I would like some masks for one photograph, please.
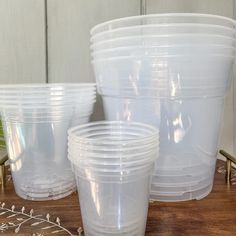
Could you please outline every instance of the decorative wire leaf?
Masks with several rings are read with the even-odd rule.
[[[15,205],[12,205],[11,210],[14,211],[15,209]]]
[[[53,234],[58,233],[63,231],[65,230],[60,229],[62,230],[58,230],[51,232]]]
[[[51,214],[47,213],[46,218],[49,222],[50,220],[50,215]]]
[[[79,227],[77,230],[77,231],[79,234],[79,236],[80,236],[83,231],[82,227]]]
[[[20,230],[20,225],[16,228],[15,229],[15,233],[18,233]]]
[[[30,211],[30,216],[32,216],[34,212],[34,210],[32,208]]]
[[[42,223],[43,223],[51,224],[40,229],[50,229],[54,228],[56,229],[50,233],[52,234],[56,234],[61,232],[65,232],[68,236],[75,236],[70,231],[65,228],[61,226],[60,219],[58,216],[55,221],[56,222],[50,221],[50,215],[48,212],[46,215],[46,219],[42,218],[42,215],[33,215],[34,211],[32,208],[29,213],[25,213],[25,207],[23,206],[20,211],[15,210],[15,205],[12,205],[10,209],[9,208],[5,208],[5,204],[4,202],[0,202],[0,210],[2,210],[2,212],[0,212],[0,215],[3,215],[7,213],[11,214],[5,218],[12,218],[14,217],[15,222],[15,223],[11,222],[5,223],[0,223],[0,233],[5,231],[11,228],[13,228],[15,233],[17,234],[20,230],[22,225],[29,221],[33,221],[32,222],[31,226],[36,226]],[[78,230],[79,236],[81,236],[82,230],[81,226]],[[33,233],[33,235],[42,236],[44,235],[37,233]],[[18,215],[22,215],[24,217],[15,217]]]
[[[44,229],[49,229],[55,227],[55,225],[50,225],[52,226],[47,226],[40,229],[46,230]]]
[[[21,212],[24,213],[25,209],[24,205],[21,209]]]
[[[44,222],[45,221],[37,221],[39,222],[32,223],[31,226],[35,226],[40,224]]]
[[[12,215],[5,217],[7,218],[11,218],[16,216],[18,214],[12,214]]]
[[[60,224],[60,218],[58,216],[56,219],[56,222],[59,226]]]

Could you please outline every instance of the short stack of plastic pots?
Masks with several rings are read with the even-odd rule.
[[[79,193],[79,198],[85,235],[95,236],[114,235],[118,236],[129,235],[144,235],[145,231],[149,198],[151,179],[155,161],[158,156],[159,137],[159,133],[157,129],[151,126],[139,123],[115,121],[114,122],[104,121],[87,124],[71,128],[68,132],[68,157],[72,164],[76,179]]]
[[[94,69],[99,93],[102,95],[106,120],[124,120],[142,122],[156,126],[160,129],[160,157],[157,162],[152,182],[151,195],[152,200],[171,201],[179,201],[204,198],[211,191],[213,183],[218,140],[225,95],[230,84],[236,49],[236,22],[228,17],[200,14],[180,14],[160,14],[130,17],[109,21],[96,26],[91,31],[91,51]]]
[[[75,181],[71,167],[67,157],[67,132],[70,127],[74,125],[83,124],[89,121],[89,118],[92,113],[96,97],[96,88],[95,84],[17,84],[13,85],[0,85],[0,109],[5,138],[14,185],[16,193],[22,198],[32,200],[43,200],[58,199],[67,196],[75,190],[76,186]]]

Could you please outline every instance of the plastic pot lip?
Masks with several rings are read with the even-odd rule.
[[[133,46],[129,46],[110,48],[101,50],[97,50],[91,53],[92,57],[93,56],[106,53],[125,52],[133,51],[131,52],[140,51],[151,51],[155,49],[175,49],[179,50],[180,49],[192,49],[197,50],[195,49],[210,50],[230,50],[235,51],[236,49],[236,47],[228,46],[226,46],[218,44],[215,46],[211,45],[207,46],[206,45],[202,46],[194,44],[192,46],[190,45],[168,45],[150,46],[137,46],[139,47]]]
[[[97,94],[95,93],[91,94],[86,94],[86,98],[85,99],[85,95],[70,96],[54,97],[55,96],[49,97],[36,97],[38,98],[32,97],[17,96],[13,97],[14,96],[9,97],[2,95],[0,95],[0,103],[1,101],[6,102],[11,102],[13,101],[18,103],[22,102],[23,103],[33,103],[37,102],[46,103],[54,103],[58,102],[64,103],[73,101],[84,102],[89,101],[95,99]],[[17,101],[15,100],[18,99]]]
[[[175,184],[171,183],[152,183],[152,185],[150,186],[157,187],[165,187],[169,188],[170,186],[170,188],[174,187],[178,188],[185,187],[194,187],[196,185],[200,184],[201,182],[205,182],[212,181],[211,178],[207,177],[209,178],[201,179],[199,181],[195,180],[196,181],[183,182],[179,182]]]
[[[36,120],[34,119],[43,120],[58,119],[68,117],[74,117],[79,118],[84,117],[84,118],[89,116],[92,115],[93,112],[92,111],[86,112],[82,112],[78,115],[73,113],[73,111],[70,111],[72,112],[68,114],[63,113],[62,115],[58,114],[54,114],[48,115],[49,114],[35,115],[26,115],[12,114],[4,115],[1,117],[6,117],[10,119],[14,119],[17,120],[17,118],[21,120]]]
[[[97,173],[102,175],[106,175],[108,173],[117,174],[122,177],[123,177],[123,175],[117,173],[128,171],[142,171],[142,169],[145,173],[145,169],[153,168],[153,166],[155,162],[155,160],[151,160],[150,162],[144,163],[139,166],[124,168],[117,169],[114,171],[113,171],[109,169],[94,168],[90,167],[84,166],[82,168],[73,163],[70,163],[74,165],[77,170],[79,169],[83,171],[85,170],[83,169],[91,170],[89,171],[94,171],[94,173]],[[127,174],[130,175],[134,175],[132,174]]]
[[[134,142],[139,143],[148,139],[148,140],[152,138],[153,137],[159,136],[159,130],[158,130],[154,127],[146,124],[135,122],[114,121],[113,121],[101,121],[97,122],[93,122],[79,126],[76,126],[68,130],[68,136],[71,137],[75,137],[79,142],[84,143],[91,143],[104,145],[108,144],[109,145],[113,144],[112,145],[116,144],[118,145],[123,144],[130,145],[136,143]],[[147,135],[143,135],[143,137],[139,137],[131,140],[126,140],[124,141],[120,140],[116,140],[108,141],[83,137],[78,137],[77,135],[79,130],[84,131],[81,129],[88,128],[92,128],[97,126],[101,126],[102,125],[109,125],[107,126],[113,125],[117,125],[121,126],[122,125],[127,125],[135,127],[145,127],[150,131],[152,132]],[[77,132],[77,134],[73,133]]]
[[[75,98],[70,100],[70,99],[59,100],[53,101],[33,101],[35,100],[24,101],[14,100],[16,101],[10,100],[11,101],[7,100],[0,99],[0,108],[3,107],[7,106],[9,107],[13,106],[17,106],[21,108],[24,107],[26,108],[31,107],[37,109],[35,108],[41,107],[46,108],[50,108],[51,106],[52,110],[54,106],[57,107],[62,107],[83,105],[86,106],[87,104],[91,104],[96,102],[96,97],[92,98],[87,98],[89,99],[82,101],[84,100],[77,99]]]
[[[226,35],[216,34],[198,33],[172,33],[166,34],[168,33],[164,34],[153,34],[124,36],[105,39],[99,40],[101,41],[91,42],[90,47],[90,51],[95,51],[99,49],[97,48],[103,46],[112,47],[109,45],[118,44],[128,44],[128,45],[132,43],[135,45],[144,45],[144,43],[148,43],[151,45],[154,43],[161,43],[161,45],[165,45],[170,44],[169,41],[172,40],[172,41],[181,39],[183,41],[178,43],[179,45],[186,44],[193,38],[196,40],[198,39],[203,40],[203,39],[207,42],[203,43],[204,42],[192,43],[195,44],[204,44],[202,45],[209,44],[214,44],[216,40],[220,40],[227,41],[227,43],[236,43],[236,36],[234,37]],[[225,43],[221,45],[227,44],[224,42]]]
[[[205,91],[209,90],[210,91],[214,90],[218,91],[220,89],[225,89],[227,86],[226,82],[224,86],[217,86],[212,87],[208,86],[209,87],[204,86],[198,87],[200,86],[187,87],[187,86],[179,88],[179,90],[183,90],[183,91],[187,90],[191,90],[202,89]],[[119,91],[128,91],[134,92],[134,91],[133,87],[123,86],[120,87],[116,89],[117,88],[106,86],[101,86],[100,85],[99,90],[104,89],[113,92],[113,93]],[[146,91],[166,91],[170,90],[170,88],[169,84],[166,86],[156,88],[150,87],[141,87],[139,88],[139,92]]]
[[[46,100],[53,99],[61,99],[75,97],[81,97],[85,95],[96,95],[96,90],[87,91],[81,90],[82,91],[68,92],[59,94],[52,92],[41,94],[41,93],[39,94],[31,92],[29,93],[16,92],[12,91],[10,92],[0,91],[0,98],[23,98],[42,99]]]
[[[18,114],[25,115],[32,114],[36,115],[47,114],[61,114],[66,112],[71,111],[76,114],[85,112],[92,111],[93,110],[93,106],[89,107],[82,107],[78,108],[74,107],[70,107],[61,109],[40,109],[38,112],[37,109],[18,109],[10,108],[1,109],[0,107],[0,111],[5,114]]]
[[[83,140],[76,138],[78,137],[76,133],[79,128],[72,131],[70,135],[68,135],[68,141],[78,145],[88,146],[94,145],[91,147],[100,147],[104,146],[100,143],[97,145],[92,142],[86,140],[96,139],[94,137],[98,135],[103,135],[110,136],[111,132],[110,127],[105,124],[106,125],[102,125],[93,127],[92,132],[94,133],[89,133],[87,132],[91,132],[91,128],[89,127],[82,129],[79,133],[80,136],[83,136]],[[127,127],[126,131],[125,132],[126,135],[130,135],[134,136],[130,138],[134,138],[132,139],[138,138],[144,135],[143,132],[147,133],[146,134],[148,138],[142,139],[142,143],[145,143],[145,145],[150,143],[150,144],[155,140],[159,139],[159,130],[156,131],[157,136],[153,136],[153,130],[148,130],[144,128],[135,126],[137,127]],[[120,134],[119,130],[115,130],[111,133],[116,134]],[[122,141],[122,147],[125,148],[126,144]],[[114,145],[119,144],[120,147],[120,143],[115,142]],[[149,139],[148,134],[151,135]],[[112,147],[113,149],[112,143],[110,147]],[[143,133],[136,133],[138,132],[142,132]],[[107,145],[105,145],[106,147],[107,149]]]
[[[114,173],[122,171],[122,169],[127,170],[130,168],[142,167],[142,166],[152,162],[153,164],[153,158],[151,161],[151,159],[149,160],[143,161],[137,162],[139,161],[126,163],[116,164],[106,164],[102,165],[98,164],[91,164],[91,163],[87,165],[87,164],[85,165],[80,163],[81,169],[82,167],[86,168],[90,168],[99,171],[101,170],[103,172],[109,171],[110,172],[114,172]],[[124,167],[119,169],[114,170],[114,168],[120,167],[120,166]]]
[[[67,121],[71,121],[75,119],[76,118],[76,120],[85,119],[89,119],[92,113],[85,116],[83,114],[81,117],[75,117],[72,115],[70,115],[62,117],[52,117],[29,119],[30,118],[23,119],[25,118],[19,119],[14,118],[16,117],[1,117],[2,122],[16,123],[29,124],[36,124],[49,123],[60,122]]]
[[[68,153],[71,158],[76,161],[83,160],[92,160],[96,159],[97,160],[101,160],[105,161],[106,160],[110,160],[112,161],[124,159],[124,160],[128,160],[140,157],[140,156],[157,154],[157,157],[159,152],[159,147],[157,147],[153,145],[153,147],[147,148],[143,148],[143,150],[138,153],[129,154],[127,153],[123,153],[123,151],[120,151],[120,155],[113,155],[111,154],[112,157],[108,157],[108,154],[110,153],[106,153],[107,155],[105,156],[101,153],[87,152],[83,152],[83,156],[88,156],[85,158],[77,158],[78,153],[82,154],[80,152],[69,147],[68,149]],[[132,151],[131,149],[130,151]]]
[[[37,105],[32,103],[33,104],[23,104],[19,103],[13,104],[6,103],[4,104],[0,102],[0,110],[6,109],[7,110],[11,109],[30,110],[43,109],[49,109],[58,110],[70,108],[79,108],[80,106],[85,107],[83,106],[94,105],[96,101],[96,99],[94,99],[88,102],[80,102],[82,103],[77,102],[73,102],[61,104],[54,104],[42,103]]]
[[[189,48],[198,49],[200,48],[205,49],[216,49],[230,49],[235,50],[236,48],[231,45],[217,44],[202,44],[204,45],[198,44],[193,44],[190,43],[186,44],[175,44],[157,45],[150,45],[128,46],[116,47],[112,48],[108,48],[104,49],[96,50],[93,52],[92,51],[92,55],[100,53],[111,52],[122,51],[131,50],[135,51],[136,50],[143,50],[161,49],[184,49]]]
[[[97,153],[97,152],[101,154],[105,152],[109,153],[110,152],[127,152],[135,150],[145,149],[147,148],[149,149],[154,148],[154,147],[159,149],[159,145],[160,141],[159,140],[159,136],[155,136],[157,137],[152,137],[149,139],[142,140],[141,142],[133,142],[134,146],[127,145],[125,144],[117,145],[110,147],[106,144],[102,145],[99,144],[97,145],[92,142],[92,143],[81,142],[77,142],[77,140],[70,140],[72,139],[68,138],[68,147],[72,150],[80,151],[84,153],[89,152],[87,153],[93,152]]]
[[[136,150],[144,149],[145,150],[155,148],[159,149],[159,143],[160,145],[159,137],[154,138],[156,139],[151,139],[144,143],[134,143],[138,145],[136,145],[131,147],[127,147],[126,145],[121,147],[107,147],[107,145],[101,146],[102,145],[93,146],[95,145],[83,144],[79,143],[80,148],[79,146],[78,148],[78,144],[76,141],[68,139],[68,149],[80,152],[78,151],[85,153],[96,153],[96,155],[104,155],[101,153],[108,153],[106,154],[113,152],[128,152]],[[111,155],[114,156],[114,154]]]
[[[174,54],[170,52],[165,52],[161,53],[157,52],[158,53],[154,52],[149,53],[149,55],[146,54],[141,52],[142,53],[126,53],[126,55],[97,55],[93,56],[92,54],[92,61],[93,63],[99,61],[114,59],[124,58],[124,57],[141,58],[146,58],[144,59],[151,58],[158,58],[162,57],[169,58],[190,57],[194,58],[195,57],[201,56],[200,52],[196,53],[193,57],[193,55],[191,52],[181,53],[177,54],[177,53]],[[236,54],[236,49],[235,51],[227,52],[215,52],[204,54],[205,57],[210,57],[214,56],[219,57],[228,57],[235,58]]]
[[[158,159],[159,153],[159,149],[150,148],[143,151],[138,154],[121,154],[120,157],[118,155],[110,157],[102,155],[98,155],[93,153],[84,153],[82,154],[83,158],[78,158],[78,154],[80,152],[76,152],[73,150],[69,149],[68,152],[68,159],[72,161],[70,162],[77,163],[86,163],[90,164],[91,163],[100,165],[101,164],[105,163],[111,165],[116,164],[117,166],[117,162],[118,160],[119,164],[136,161],[144,161],[149,160]],[[82,155],[80,154],[79,154],[80,157]]]
[[[90,50],[96,50],[96,47],[105,46],[108,44],[119,43],[125,44],[130,43],[132,42],[134,45],[140,45],[141,42],[143,46],[143,42],[148,42],[150,46],[150,39],[154,42],[158,42],[158,39],[166,40],[161,44],[166,45],[171,40],[181,39],[183,40],[198,39],[196,38],[203,40],[212,40],[212,44],[215,44],[216,39],[219,40],[224,40],[229,41],[232,43],[236,43],[236,38],[216,34],[205,34],[207,33],[201,34],[197,34],[199,35],[188,33],[184,33],[186,34],[174,34],[150,35],[130,36],[116,38],[112,39],[108,39],[97,42],[91,43],[90,46]],[[138,41],[139,43],[137,44],[133,43]],[[210,44],[208,41],[207,43],[203,43],[206,44]],[[185,44],[187,43],[182,43]]]
[[[203,18],[217,20],[222,20],[222,22],[226,22],[235,26],[236,24],[235,20],[232,19],[224,16],[221,16],[212,14],[192,13],[163,13],[161,14],[155,14],[141,15],[125,17],[111,20],[95,25],[90,31],[90,35],[94,35],[101,32],[102,29],[107,27],[108,30],[113,29],[111,26],[113,24],[121,23],[136,20],[141,20],[155,18],[174,17],[179,17],[200,18],[198,19]],[[102,32],[105,31],[107,30],[103,30]]]
[[[86,87],[96,87],[96,83],[33,83],[35,84],[29,83],[24,83],[20,84],[1,84],[0,86],[0,90],[9,88],[9,89],[13,88],[20,89],[24,88],[29,89],[31,88],[36,89],[41,89],[39,88],[45,89],[62,90],[69,88],[71,88],[70,87],[75,89],[77,87],[81,88]]]
[[[90,42],[96,41],[97,39],[103,36],[105,36],[109,34],[127,32],[129,32],[133,30],[143,30],[155,28],[155,29],[162,28],[180,28],[191,27],[191,29],[195,28],[200,29],[218,29],[224,31],[224,30],[233,33],[231,34],[235,34],[236,32],[236,31],[234,28],[230,28],[225,26],[213,24],[195,23],[162,23],[158,24],[153,24],[137,25],[133,26],[121,27],[113,29],[108,29],[110,30],[100,32],[90,36]]]
[[[129,60],[148,59],[156,59],[163,58],[163,62],[164,62],[168,61],[169,57],[171,59],[177,59],[182,58],[186,60],[192,58],[196,59],[197,58],[206,58],[206,54],[205,56],[192,55],[194,56],[178,55],[163,55],[161,56],[127,56],[111,57],[104,59],[93,59],[91,62],[91,63],[96,65],[96,63],[103,62],[112,61],[125,60]],[[235,56],[231,56],[220,54],[212,54],[207,57],[208,58],[217,58],[232,59],[230,60],[235,59]],[[161,62],[161,60],[158,61]]]
[[[25,97],[45,98],[58,97],[77,96],[81,96],[85,94],[96,94],[96,89],[84,89],[67,91],[63,90],[59,91],[52,90],[48,91],[36,91],[30,90],[30,91],[15,89],[8,89],[10,90],[5,89],[0,91],[1,96],[16,96],[20,97],[27,96]]]

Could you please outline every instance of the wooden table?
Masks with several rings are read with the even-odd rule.
[[[199,201],[193,201],[174,203],[166,203],[160,202],[150,203],[146,233],[147,236],[157,235],[164,236],[190,236],[194,235],[203,236],[232,236],[236,235],[236,185],[227,186],[225,182],[224,175],[216,173],[214,187],[212,193],[205,198]],[[77,230],[82,224],[77,196],[75,193],[65,199],[54,201],[36,202],[24,200],[16,196],[11,181],[7,183],[5,191],[0,194],[0,202],[5,202],[5,208],[11,208],[12,205],[16,205],[14,211],[21,211],[22,207],[25,207],[24,213],[29,213],[30,209],[34,209],[33,215],[44,214],[38,218],[45,219],[48,212],[50,215],[49,221],[56,222],[56,217],[60,217],[60,224],[75,235],[78,235]],[[53,225],[38,220],[30,219],[26,223],[22,224],[17,235],[37,236],[56,235],[71,235],[63,231],[59,232],[60,228],[56,227],[55,225],[51,228],[41,229]],[[23,222],[22,218],[26,219],[27,217],[19,215],[14,216],[10,211],[0,216],[0,223],[13,222]],[[13,227],[0,234],[5,236],[16,235],[14,231],[17,227]],[[37,226],[36,222],[41,222]],[[0,214],[4,211],[1,209]],[[57,233],[52,234],[53,231]]]

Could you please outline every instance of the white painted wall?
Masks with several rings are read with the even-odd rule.
[[[90,52],[89,48],[90,30],[94,25],[112,19],[127,16],[140,14],[140,4],[139,0],[69,0],[48,0],[48,31],[49,39],[48,43],[49,47],[49,82],[61,82],[65,81],[70,82],[91,82],[95,81],[94,79],[92,66],[90,62]],[[96,105],[93,119],[103,119],[103,111],[100,97],[98,97],[98,101]]]
[[[44,16],[44,1],[38,0],[33,1],[31,0],[1,0],[0,3],[0,83],[13,83],[36,82],[45,82],[45,38],[44,31],[45,33]]]

